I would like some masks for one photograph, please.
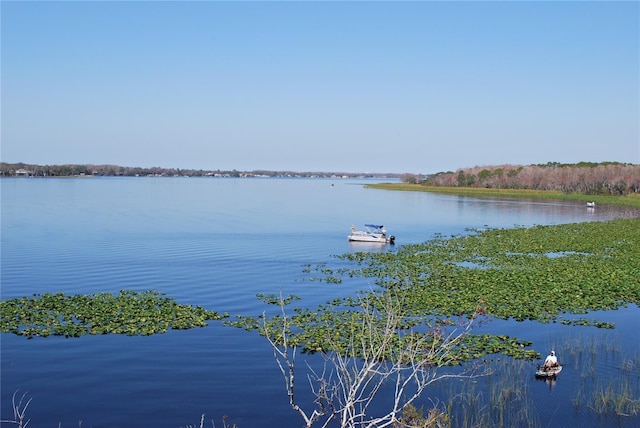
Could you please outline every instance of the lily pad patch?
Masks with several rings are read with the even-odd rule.
[[[122,334],[130,336],[164,333],[171,329],[187,329],[206,326],[208,320],[219,320],[228,316],[196,306],[181,305],[174,300],[157,291],[138,291],[121,290],[119,294],[103,293],[88,295],[67,295],[63,293],[50,293],[0,301],[0,331],[12,333],[30,338],[52,336],[78,337],[87,334]]]

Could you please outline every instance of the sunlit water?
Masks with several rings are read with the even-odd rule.
[[[455,235],[472,228],[525,226],[601,220],[638,214],[629,208],[599,207],[591,211],[578,202],[499,200],[367,189],[362,186],[367,180],[311,179],[144,178],[2,179],[1,287],[2,299],[48,292],[81,293],[158,290],[181,302],[235,315],[259,315],[265,308],[256,293],[281,293],[302,296],[301,305],[311,306],[368,287],[362,280],[332,284],[310,281],[303,268],[336,260],[331,256],[358,250],[395,251],[389,246],[364,247],[346,242],[351,224],[383,223],[399,245],[426,241],[438,234]],[[16,389],[33,397],[27,413],[35,427],[79,426],[106,427],[176,427],[199,424],[201,413],[221,427],[224,415],[240,427],[303,426],[302,419],[289,406],[283,382],[267,342],[256,334],[212,322],[208,327],[147,337],[91,336],[69,339],[54,337],[29,340],[9,334],[1,334],[1,418],[11,419],[11,398]],[[544,352],[580,337],[620,345],[605,358],[598,358],[597,377],[605,379],[629,353],[638,356],[640,318],[637,306],[597,315],[599,319],[617,322],[615,331],[547,324],[495,321],[479,328],[533,340],[535,349]],[[535,381],[528,367],[522,374],[536,402],[536,419],[540,426],[625,427],[639,426],[638,418],[592,418],[585,403],[575,402],[576,390],[593,388],[580,364],[587,364],[566,347],[567,366],[554,385]],[[304,382],[300,379],[298,399],[310,407],[312,401]],[[443,401],[453,387],[444,383],[431,391]],[[314,365],[319,356],[301,356]]]

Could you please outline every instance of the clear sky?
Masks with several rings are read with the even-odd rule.
[[[415,1],[411,2],[268,2],[183,2],[127,1],[41,2],[1,1],[1,161],[43,164],[113,164],[126,166],[210,169],[426,173],[483,165],[617,161],[640,163],[640,1],[456,2]]]

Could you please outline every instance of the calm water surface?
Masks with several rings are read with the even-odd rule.
[[[2,179],[1,260],[1,299],[48,292],[82,293],[158,290],[183,303],[232,314],[259,315],[265,309],[256,293],[298,294],[304,305],[313,306],[326,300],[347,295],[368,285],[358,281],[333,286],[305,280],[304,266],[335,260],[330,256],[363,249],[346,241],[351,224],[384,223],[399,245],[426,241],[437,234],[454,235],[471,228],[525,226],[601,220],[639,215],[629,208],[601,207],[589,211],[580,202],[498,200],[367,189],[362,186],[368,180],[288,179],[142,178]],[[107,427],[179,427],[199,423],[201,413],[221,427],[224,414],[240,427],[303,426],[301,418],[289,407],[282,380],[267,342],[255,334],[213,323],[207,327],[147,337],[92,336],[70,339],[54,337],[30,340],[7,334],[1,334],[1,419],[11,418],[11,397],[15,390],[28,391],[33,400],[27,411],[34,427],[78,426]],[[640,310],[634,307],[596,315],[617,324],[616,330],[608,331],[532,323],[492,322],[482,328],[534,340],[534,348],[541,352],[582,335],[593,341],[620,343],[623,350],[639,353]],[[626,427],[640,426],[638,418],[595,419],[571,404],[571,396],[583,383],[575,381],[581,369],[568,367],[553,387],[531,380],[529,387],[540,404],[541,414],[536,416],[541,426]],[[601,358],[604,370],[619,363],[615,359]],[[298,398],[303,402],[312,400],[301,385]],[[318,356],[304,356],[314,365]],[[443,385],[433,393],[446,393]]]

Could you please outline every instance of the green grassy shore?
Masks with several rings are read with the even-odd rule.
[[[589,195],[574,193],[567,194],[557,191],[545,191],[522,189],[500,189],[461,187],[450,187],[426,186],[418,184],[400,183],[378,183],[365,186],[371,188],[388,190],[411,191],[418,191],[465,196],[482,197],[516,198],[529,199],[551,199],[581,201],[592,201],[602,205],[608,204],[640,208],[640,194],[631,194],[623,196]]]

